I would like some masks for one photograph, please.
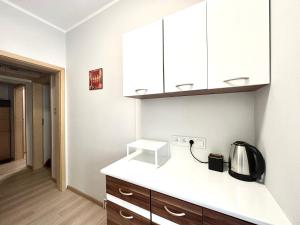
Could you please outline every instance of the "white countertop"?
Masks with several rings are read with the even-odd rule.
[[[178,148],[172,151],[172,158],[165,164],[157,169],[142,162],[131,160],[124,158],[112,164],[101,170],[101,173],[162,193],[201,206],[244,220],[255,224],[264,225],[291,225],[284,213],[265,186],[255,182],[244,182],[231,177],[226,171],[222,173],[209,170],[207,164],[201,164],[197,162],[190,156],[188,151]]]

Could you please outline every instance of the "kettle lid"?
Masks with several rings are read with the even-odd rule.
[[[243,141],[237,141],[233,143],[234,145],[239,146],[246,146],[249,144]]]

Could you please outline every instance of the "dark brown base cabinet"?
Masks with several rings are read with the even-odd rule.
[[[107,193],[132,204],[149,211],[152,216],[156,215],[180,225],[253,225],[253,224],[221,213],[192,204],[188,202],[177,199],[133,184],[108,176],[106,178],[106,185]],[[155,221],[151,221],[127,209],[107,200],[107,225],[165,225],[155,223]]]
[[[131,211],[120,206],[109,201],[108,201],[106,206],[107,208],[107,225],[151,225],[151,221]]]
[[[203,209],[203,225],[250,225],[253,223],[250,223],[240,220],[236,218],[225,215],[221,213],[217,212],[204,208]]]

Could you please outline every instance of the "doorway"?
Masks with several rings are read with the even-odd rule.
[[[18,140],[22,140],[18,144],[17,148],[20,146],[25,146],[23,153],[18,151],[18,157],[21,157],[30,153],[26,149],[26,138],[27,124],[32,125],[32,168],[37,169],[43,166],[46,154],[41,149],[45,148],[44,143],[45,138],[51,141],[51,146],[52,152],[50,153],[54,162],[55,169],[52,170],[55,176],[58,189],[62,191],[66,189],[65,172],[65,138],[64,99],[64,78],[65,80],[64,68],[59,67],[31,59],[0,50],[0,70],[1,74],[19,79],[26,79],[32,81],[32,124],[30,121],[18,120],[18,125],[25,123],[26,128],[24,133],[17,134]],[[52,137],[45,137],[43,125],[47,121],[44,121],[43,106],[43,85],[50,76],[51,86],[48,88],[51,89],[51,96],[55,102],[50,104],[52,106],[50,114],[52,119],[51,128]],[[27,91],[23,100],[27,103],[26,98],[29,92],[25,89],[18,89],[15,94],[23,93]],[[25,113],[25,118],[29,105],[26,109],[26,103],[24,108],[20,109],[20,114]],[[53,91],[51,87],[55,87]]]
[[[7,163],[11,161],[24,160],[26,159],[26,153],[25,120],[25,87],[22,85],[18,85],[14,83],[9,82],[5,82],[0,78],[1,83],[0,84],[0,137],[1,141],[0,150],[0,164]]]
[[[15,173],[25,168],[27,163],[26,160],[26,142],[25,119],[25,86],[14,82],[9,81],[5,82],[1,75],[0,80],[0,132],[0,180],[10,176]]]

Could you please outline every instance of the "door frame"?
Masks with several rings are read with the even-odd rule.
[[[22,137],[23,141],[22,145],[23,157],[24,160],[24,156],[27,164],[27,154],[25,158],[25,154],[27,153],[27,149],[26,126],[26,86],[24,84],[18,85],[13,88],[13,93],[14,91],[13,98],[14,109],[13,118],[13,126],[14,126],[13,130],[14,136],[13,134],[14,141],[13,139],[14,145],[14,157],[16,161],[16,141],[17,143],[16,136],[16,131],[17,133],[16,124],[16,110],[17,106],[16,103],[17,99],[16,92],[16,88],[22,88],[23,93],[22,100]]]
[[[64,191],[66,188],[66,175],[65,142],[65,69],[61,67],[50,64],[12,53],[6,51],[0,50],[0,60],[5,62],[12,63],[17,66],[24,67],[38,71],[54,74],[56,86],[55,92],[55,98],[56,98],[54,111],[57,116],[55,118],[55,137],[54,137],[56,149],[52,149],[55,151],[56,163],[56,179],[57,187],[60,191]]]

